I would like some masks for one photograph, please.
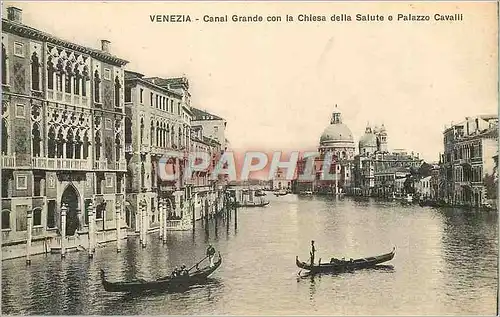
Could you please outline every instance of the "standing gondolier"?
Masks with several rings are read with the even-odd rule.
[[[210,264],[210,267],[213,267],[214,265],[213,261],[215,253],[215,248],[211,245],[209,245],[208,249],[207,247],[206,255],[208,256]]]
[[[311,265],[314,265],[315,254],[316,250],[314,243],[314,240],[311,241],[311,246],[310,257]]]

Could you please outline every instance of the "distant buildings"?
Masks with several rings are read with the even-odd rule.
[[[388,197],[390,196],[403,194],[402,182],[410,175],[410,168],[419,168],[423,161],[418,154],[408,153],[403,150],[396,150],[391,153],[388,152],[388,135],[384,125],[379,128],[372,129],[370,125],[366,126],[365,133],[361,138],[359,142],[359,154],[354,157],[353,169],[354,181],[349,191],[353,195]]]
[[[448,128],[443,132],[444,144],[444,152],[441,158],[441,183],[442,189],[440,198],[448,204],[475,207],[480,207],[488,203],[493,203],[492,195],[496,195],[496,186],[486,186],[490,178],[494,179],[495,167],[495,158],[498,152],[498,115],[481,115],[473,117],[468,117],[463,121]]]

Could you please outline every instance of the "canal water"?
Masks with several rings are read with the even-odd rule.
[[[498,214],[450,209],[437,209],[364,199],[324,197],[268,196],[271,205],[261,208],[242,208],[227,221],[211,222],[207,231],[198,221],[195,232],[170,232],[166,246],[154,234],[149,237],[147,248],[141,249],[137,237],[129,238],[121,253],[115,252],[115,242],[98,248],[94,259],[89,260],[84,252],[69,253],[62,262],[59,255],[43,255],[32,257],[32,266],[26,267],[23,258],[2,262],[2,314],[65,314],[134,315],[138,314],[215,315],[301,314],[356,315],[389,315],[496,314],[498,258]],[[169,274],[173,267],[184,263],[189,266],[202,257],[209,242],[223,255],[223,264],[213,275],[208,284],[192,288],[185,292],[171,294],[129,295],[105,292],[100,284],[99,269],[104,268],[110,280],[138,278],[151,279]],[[316,241],[317,258],[344,257],[362,257],[386,253],[396,246],[396,255],[388,267],[341,274],[299,278],[294,256],[307,260],[311,239]]]

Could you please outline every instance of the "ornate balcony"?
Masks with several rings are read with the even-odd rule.
[[[11,155],[2,155],[2,168],[12,168],[16,167],[16,161],[15,156]]]
[[[85,159],[76,159],[54,158],[32,158],[32,167],[35,168],[45,169],[66,170],[89,170],[90,166],[89,161]]]

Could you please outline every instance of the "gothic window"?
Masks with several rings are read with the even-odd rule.
[[[151,172],[151,178],[152,186],[155,187],[155,178],[156,180],[155,173],[156,175],[155,169],[155,165],[152,161]]]
[[[49,57],[49,59],[47,63],[48,64],[47,69],[48,70],[47,75],[47,85],[48,89],[54,89],[54,69],[52,61],[52,57]]]
[[[4,44],[2,43],[2,80],[2,84],[7,84],[7,61],[6,50]]]
[[[7,126],[7,122],[5,118],[2,118],[2,153],[3,155],[7,155],[8,153],[8,138],[9,138]]]
[[[178,139],[178,146],[180,147],[182,144],[182,132],[180,127],[179,126]]]
[[[82,143],[79,131],[76,132],[74,147],[75,153],[74,159],[80,159],[81,157],[81,151]]]
[[[140,142],[142,145],[143,141],[144,127],[144,122],[143,118],[141,118],[140,125]]]
[[[100,103],[100,83],[101,81],[99,77],[99,72],[96,70],[94,73],[94,99],[96,103]]]
[[[56,201],[54,200],[49,200],[47,206],[47,228],[54,228],[56,224],[55,223],[56,205]]]
[[[48,157],[50,158],[54,158],[56,153],[56,142],[55,137],[56,139],[55,131],[53,127],[50,127],[48,134]]]
[[[119,76],[116,76],[115,81],[115,85],[114,90],[115,88],[115,107],[118,108],[120,107],[120,90],[121,86],[120,81],[118,77]]]
[[[85,132],[83,140],[83,158],[86,159],[88,158],[88,152],[90,143],[89,140],[88,136],[88,132]]]
[[[32,55],[31,61],[32,89],[37,91],[40,90],[39,74],[39,70],[40,64],[36,53],[35,51]]]
[[[145,186],[145,171],[144,162],[142,162],[141,165],[141,187],[144,188]]]
[[[58,158],[62,158],[63,156],[63,149],[65,141],[64,138],[62,131],[60,128],[57,137],[57,156]]]
[[[60,72],[56,72],[56,90],[58,91],[62,91],[62,74]]]
[[[95,156],[96,160],[99,160],[100,158],[100,153],[101,143],[100,132],[96,132],[95,143]]]
[[[33,152],[33,156],[38,157],[40,156],[40,141],[41,143],[40,130],[39,126],[36,122],[33,126],[32,131]]]
[[[87,94],[87,81],[89,77],[88,69],[87,66],[85,66],[82,75],[82,96],[84,96],[84,98]]]
[[[125,89],[125,102],[131,102],[132,94],[132,90],[130,86],[126,86]]]
[[[73,132],[70,128],[68,131],[67,137],[66,148],[66,158],[72,159],[74,156],[74,137]]]
[[[150,96],[150,106],[152,107],[154,103],[153,101],[154,95],[151,91]],[[142,94],[142,88],[141,90],[141,96]],[[142,104],[142,101],[141,102]]]
[[[73,80],[74,86],[74,93],[75,95],[79,95],[80,93],[80,88],[81,76],[79,71],[77,67],[79,66],[75,66],[74,75],[74,82]]]
[[[160,130],[159,123],[157,120],[156,125],[156,146],[161,146],[159,145],[160,135]]]
[[[120,155],[121,151],[120,153],[121,146],[120,141],[120,136],[121,135],[117,134],[115,139],[116,149],[116,159],[118,162],[121,158]]]
[[[171,146],[173,147],[175,144],[174,145],[175,141],[175,130],[173,126],[172,126],[170,130],[171,132]]]

